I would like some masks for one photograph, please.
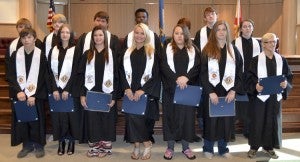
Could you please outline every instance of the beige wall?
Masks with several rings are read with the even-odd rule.
[[[158,0],[70,0],[70,6],[56,5],[57,13],[63,13],[67,15],[69,8],[70,10],[70,22],[73,27],[77,37],[83,33],[91,30],[93,26],[93,17],[96,12],[101,10],[109,12],[110,18],[110,25],[109,30],[121,38],[126,36],[128,32],[132,30],[134,23],[134,11],[138,8],[144,8],[148,10],[150,16],[149,19],[149,26],[158,34],[159,13],[158,12]],[[236,0],[165,0],[165,29],[164,31],[167,36],[171,35],[174,26],[181,17],[186,17],[190,19],[192,24],[191,31],[193,38],[197,30],[204,25],[202,14],[204,9],[208,6],[213,6],[218,12],[219,19],[227,20],[233,30],[233,23],[235,15],[235,10]],[[267,32],[273,32],[277,34],[280,39],[281,35],[282,13],[283,0],[241,0],[243,19],[250,18],[254,20],[255,24],[254,37],[260,37]],[[49,33],[46,27],[46,21],[48,9],[48,3],[40,3],[44,1],[46,2],[49,0],[20,0],[23,5],[29,1],[32,3],[33,7],[27,13],[20,5],[20,17],[33,14],[35,17],[30,19],[32,21],[40,39],[43,39],[45,35]],[[0,37],[16,37],[17,35],[14,24],[0,24]],[[297,31],[299,31],[299,17],[298,22]],[[58,1],[69,2],[66,0],[60,0]]]

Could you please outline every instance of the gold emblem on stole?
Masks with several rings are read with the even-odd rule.
[[[112,86],[112,82],[109,80],[108,80],[103,84],[107,87],[108,87]]]
[[[19,83],[23,83],[24,81],[24,76],[18,76],[17,79]]]
[[[217,78],[217,74],[215,72],[213,73],[212,73],[211,77],[212,75],[212,79],[216,79]]]
[[[225,77],[225,83],[228,85],[232,83],[233,81],[231,77],[229,75],[226,79]]]
[[[87,75],[87,83],[92,83],[93,81],[93,76],[91,75]]]
[[[65,75],[63,77],[62,76],[60,80],[65,83],[66,82],[68,81],[69,77]]]
[[[59,80],[58,74],[55,74],[55,80]]]
[[[31,92],[36,89],[36,86],[32,84],[30,84],[27,88],[29,92]]]

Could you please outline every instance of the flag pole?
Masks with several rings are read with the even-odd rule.
[[[164,44],[165,40],[165,35],[163,31],[164,29],[164,0],[159,0],[159,36],[162,44]]]

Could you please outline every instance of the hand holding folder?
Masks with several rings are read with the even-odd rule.
[[[281,93],[283,92],[283,88],[280,85],[280,83],[285,81],[286,79],[284,75],[281,75],[277,76],[271,76],[264,78],[259,78],[259,83],[262,87],[263,85],[263,89],[260,93],[259,91],[259,95],[269,95]]]
[[[15,109],[16,117],[18,122],[24,122],[37,121],[38,119],[37,110],[36,106],[33,106],[31,107],[27,105],[27,101],[13,101],[14,109]]]
[[[126,95],[123,97],[122,108],[122,112],[132,114],[141,115],[145,115],[145,113],[147,102],[147,95],[143,94],[145,95],[142,95],[138,101],[133,100],[131,101]]]
[[[87,104],[87,109],[85,110],[91,111],[108,112],[110,111],[110,108],[108,104],[110,104],[112,100],[112,95],[107,93],[98,92],[92,91],[88,91],[86,96]]]
[[[48,96],[50,111],[53,112],[74,112],[74,102],[72,97],[70,93],[67,100],[62,100],[62,97],[60,97],[60,100],[55,100],[52,94],[49,94]],[[59,95],[61,96],[61,94]]]
[[[232,100],[229,104],[226,100],[225,102],[225,97],[220,97],[218,98],[219,102],[218,104],[213,104],[210,99],[209,102],[209,116],[212,117],[220,117],[231,116],[235,116],[235,102],[233,101]]]
[[[178,104],[190,106],[199,106],[200,101],[202,93],[202,87],[198,86],[187,85],[187,87],[183,89],[179,89],[181,88],[178,86],[176,88],[173,102],[174,104]]]

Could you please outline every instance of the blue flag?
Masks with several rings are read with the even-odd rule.
[[[165,35],[163,31],[164,27],[164,0],[159,0],[159,29],[160,31],[159,36],[162,44],[164,44],[165,40]]]

